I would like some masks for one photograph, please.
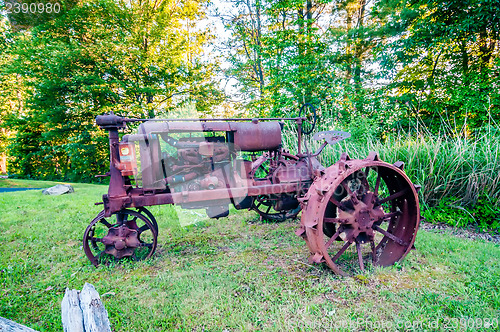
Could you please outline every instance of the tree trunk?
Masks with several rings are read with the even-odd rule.
[[[261,44],[261,36],[262,32],[261,19],[261,4],[260,0],[256,0],[256,21],[257,25],[256,38],[256,42],[257,48],[256,52],[257,76],[259,80],[259,90],[260,98],[263,99],[264,89],[264,76],[262,67]]]
[[[364,25],[364,19],[366,3],[366,0],[360,0],[359,5],[357,24],[357,37],[355,41],[354,64],[354,73],[353,80],[354,78],[355,101],[355,107],[358,112],[361,113],[363,112],[364,102],[364,91],[362,85],[362,80],[361,75],[364,57],[364,49],[363,45],[364,37],[360,35],[362,32]]]
[[[312,39],[313,35],[312,26],[313,22],[312,15],[313,15],[312,10],[312,0],[307,0],[306,7],[306,12],[307,24],[306,22],[307,30],[305,56],[306,63],[305,66],[306,74],[313,70],[310,65],[313,56],[311,47],[312,45]],[[303,101],[306,103],[312,102],[312,87],[311,83],[307,82],[305,88]]]

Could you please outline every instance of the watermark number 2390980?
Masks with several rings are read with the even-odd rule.
[[[45,13],[50,14],[54,13],[56,14],[61,11],[61,7],[60,3],[56,2],[52,3],[52,2],[43,3],[43,2],[36,3],[38,2],[26,3],[28,2],[5,2],[5,12],[8,14],[15,14],[22,13],[26,14],[31,13],[33,14],[38,13],[38,14]]]

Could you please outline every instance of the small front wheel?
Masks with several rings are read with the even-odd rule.
[[[104,216],[104,211],[102,211],[94,218],[85,231],[83,239],[83,247],[85,253],[94,266],[98,266],[100,264],[118,260],[127,257],[137,260],[142,260],[151,257],[155,250],[157,245],[157,227],[143,214],[132,210],[124,209],[112,215],[108,220]]]

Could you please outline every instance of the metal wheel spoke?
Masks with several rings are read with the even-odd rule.
[[[351,244],[352,242],[347,241],[337,254],[332,258],[332,261],[335,262],[345,251]]]
[[[328,218],[326,217],[322,220],[326,223],[337,223],[341,224],[344,223],[344,219],[334,218]]]
[[[381,200],[377,201],[376,205],[380,205],[388,201],[390,201],[400,197],[404,195],[408,192],[409,188],[405,188],[405,189],[395,193]]]
[[[118,213],[117,216],[117,219],[123,224],[125,224],[128,220],[128,214],[124,213]],[[118,217],[119,215],[120,217],[119,219]]]
[[[103,239],[101,238],[91,237],[90,240],[94,242],[101,242],[101,244]]]
[[[103,224],[108,228],[112,228],[114,226],[112,225],[104,219],[102,219],[99,221]]]
[[[402,214],[401,211],[397,211],[389,213],[388,213],[383,216],[382,219],[384,220],[391,219],[393,217],[398,216]]]
[[[367,180],[368,176],[370,170],[370,167],[366,167],[364,174],[364,176]]]
[[[142,226],[138,229],[138,233],[140,234],[145,231],[149,229],[148,225],[146,224]]]
[[[374,241],[370,241],[371,248],[372,252],[372,263],[375,265],[377,261],[377,256],[375,243]]]
[[[344,211],[348,210],[347,209],[344,205],[334,198],[333,195],[332,195],[329,201],[335,205],[340,209]]]
[[[356,251],[357,249],[358,260],[360,267],[361,270],[364,271],[364,265],[362,255],[361,246],[359,242],[360,241],[356,241]]]
[[[377,195],[378,195],[378,191],[380,186],[381,179],[381,175],[379,173],[376,180],[376,183],[374,189],[374,194]]]
[[[357,204],[359,201],[355,193],[352,192],[345,180],[341,183],[344,188],[354,204]]]
[[[338,236],[339,236],[342,231],[342,227],[339,226],[336,232],[328,241],[325,245],[326,249],[328,249],[332,244]]]
[[[278,201],[282,199],[281,197],[272,195],[259,195],[252,203],[251,209],[257,212],[260,216],[262,220],[280,222],[290,218],[294,218],[298,213],[301,209],[300,204],[296,208],[285,211],[280,211],[273,209]]]
[[[387,231],[383,229],[379,226],[377,225],[373,225],[373,229],[381,233],[385,236],[386,236],[395,242],[403,246],[407,246],[408,244],[408,243],[392,234]]]

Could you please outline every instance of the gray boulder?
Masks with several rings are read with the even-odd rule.
[[[72,193],[74,192],[74,188],[70,185],[62,184],[57,184],[57,185],[43,190],[42,193],[45,195],[55,195],[55,196],[64,194],[68,193]]]

